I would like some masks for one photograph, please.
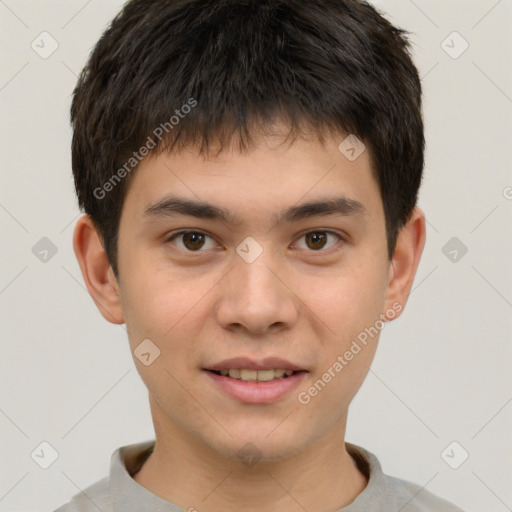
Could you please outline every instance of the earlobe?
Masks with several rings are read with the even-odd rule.
[[[389,280],[386,298],[386,311],[394,311],[393,318],[397,317],[396,312],[402,313],[408,299],[425,244],[426,236],[425,217],[424,213],[420,208],[416,207],[413,211],[409,220],[399,233],[395,250],[390,266],[389,273]],[[393,320],[390,316],[387,320]]]
[[[96,229],[92,221],[88,215],[83,215],[78,220],[74,230],[73,241],[73,248],[81,270],[84,281],[91,296],[104,318],[111,323],[120,324],[124,323],[124,318],[121,306],[119,287]]]

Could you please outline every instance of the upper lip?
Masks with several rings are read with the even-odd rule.
[[[298,371],[305,370],[301,367],[284,359],[277,357],[269,357],[259,360],[252,359],[247,357],[236,357],[234,358],[227,359],[212,365],[205,368],[207,370],[219,371],[225,369],[242,369],[261,370],[280,369]]]

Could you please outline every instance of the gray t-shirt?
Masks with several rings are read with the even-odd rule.
[[[70,503],[60,507],[55,512],[129,512],[183,512],[182,508],[155,495],[140,485],[132,478],[142,466],[153,450],[154,440],[121,447],[112,454],[110,468],[110,475],[95,483],[73,497]],[[368,484],[352,503],[337,512],[464,512],[451,503],[438,497],[414,483],[386,475],[382,471],[381,466],[376,456],[359,446],[345,442],[347,450],[356,461],[360,470],[368,479]]]

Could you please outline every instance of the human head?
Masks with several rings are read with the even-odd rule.
[[[129,4],[99,42],[111,50],[108,59],[93,57],[75,98],[88,94],[88,118],[77,99],[73,112],[80,112],[97,141],[95,158],[117,154],[101,181],[90,181],[80,189],[100,204],[125,187],[124,197],[103,212],[107,221],[121,208],[118,231],[103,240],[116,241],[119,278],[115,280],[90,219],[80,218],[75,229],[75,249],[88,290],[105,317],[113,323],[125,323],[136,366],[149,391],[155,432],[162,443],[179,437],[181,448],[207,460],[233,458],[246,441],[255,444],[268,462],[323,446],[324,453],[341,444],[348,406],[368,371],[383,323],[399,315],[407,299],[424,243],[424,220],[421,213],[402,209],[406,197],[412,206],[422,168],[413,173],[412,155],[421,160],[423,142],[417,75],[405,50],[393,58],[398,32],[363,3],[200,2]],[[211,365],[252,363],[263,367],[268,357],[302,368],[297,377],[313,398],[311,387],[329,371],[339,371],[317,399],[297,401],[290,394],[270,404],[240,403],[217,389]],[[319,254],[298,246],[306,228],[319,228],[320,221],[339,234],[340,242]],[[411,217],[399,232],[391,263],[387,210]],[[352,160],[339,150],[339,144],[349,133],[359,137],[368,149]],[[203,232],[197,254],[178,244],[184,227]],[[325,214],[325,200],[334,194],[345,196],[342,215]],[[148,341],[159,350],[159,357],[147,366],[136,356]],[[248,262],[240,251],[250,235],[262,251]],[[188,202],[188,217],[168,215],[185,206],[168,202],[170,194]],[[238,22],[240,26],[215,42],[213,35]],[[344,46],[336,45],[329,33],[341,29]],[[367,332],[373,334],[364,347],[351,344]],[[352,351],[354,361],[344,366],[337,357]],[[409,70],[411,95],[406,95],[407,80],[402,65]],[[264,40],[275,32],[277,50]],[[294,414],[275,431],[277,418]],[[151,152],[138,163],[139,154],[152,145]],[[404,104],[415,105],[406,116]],[[272,224],[276,215],[286,221]],[[217,220],[221,211],[228,221]],[[94,209],[87,212],[95,223]],[[289,146],[281,144],[287,133]],[[84,154],[77,150],[75,162]],[[169,49],[160,48],[169,39]]]
[[[72,163],[79,205],[92,219],[101,237],[113,271],[117,277],[117,235],[124,199],[143,153],[163,151],[194,145],[204,154],[219,153],[235,140],[241,152],[253,147],[254,134],[263,132],[276,121],[283,121],[289,128],[290,141],[307,131],[322,139],[329,132],[354,134],[364,143],[372,158],[374,175],[379,187],[385,214],[389,259],[393,253],[398,233],[409,217],[416,202],[422,174],[424,142],[421,108],[421,87],[417,71],[411,60],[405,32],[393,26],[367,3],[355,0],[221,0],[214,2],[207,0],[132,0],[126,4],[96,45],[74,91],[71,114],[73,128]]]

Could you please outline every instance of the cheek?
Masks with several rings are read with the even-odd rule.
[[[361,265],[362,266],[342,269],[338,272],[330,270],[328,275],[307,279],[298,279],[294,282],[301,283],[297,294],[307,306],[305,310],[306,314],[311,315],[313,325],[317,324],[319,329],[318,336],[320,340],[327,338],[331,340],[329,344],[338,350],[341,349],[367,327],[373,326],[380,317],[385,300],[387,271]]]
[[[153,275],[145,275],[141,273],[124,290],[122,300],[130,347],[138,373],[150,392],[160,404],[173,403],[176,408],[186,410],[191,413],[194,406],[187,398],[180,383],[188,382],[192,370],[197,370],[194,366],[194,331],[199,323],[194,320],[201,311],[200,295],[191,292],[183,293],[188,288],[180,281]]]
[[[385,265],[377,267],[373,258],[373,266],[369,265],[351,266],[350,271],[342,272],[336,278],[323,282],[323,286],[318,286],[309,296],[315,309],[331,330],[324,330],[323,345],[323,356],[315,377],[314,389],[309,388],[313,392],[324,397],[316,402],[317,406],[323,409],[339,408],[341,404],[348,406],[360,387],[368,372],[375,354],[381,330],[384,325],[381,316],[385,299],[387,272]]]
[[[206,295],[218,279],[213,279],[203,276],[170,276],[163,273],[141,273],[124,288],[122,297],[129,342],[138,373],[150,391],[164,403],[172,398],[173,403],[181,402],[183,391],[179,383],[187,382],[189,386],[193,386],[200,354],[197,341],[201,340],[201,329],[204,325],[211,310],[211,306]],[[154,351],[157,356],[148,367],[138,356],[142,351],[147,352],[143,343],[149,347],[149,352]],[[182,405],[186,405],[186,399]]]
[[[131,281],[123,290],[122,297],[122,305],[127,325],[133,338],[153,338],[163,340],[172,339],[173,334],[182,330],[189,317],[193,316],[199,310],[196,306],[205,295],[205,288],[208,283],[203,283],[204,279],[171,276],[163,272],[145,273],[139,272],[136,278]]]
[[[383,324],[380,317],[384,294],[377,284],[367,280],[364,287],[360,280],[341,277],[311,293],[309,297],[312,309],[317,313],[321,321],[316,322],[320,329],[316,334],[321,346],[317,350],[318,359],[313,372],[306,386],[301,389],[303,393],[298,401],[303,404],[307,402],[316,412],[314,416],[325,418],[331,417],[332,421],[339,421],[358,391],[367,375],[376,352],[380,331]],[[333,415],[333,411],[338,411],[338,415]]]

